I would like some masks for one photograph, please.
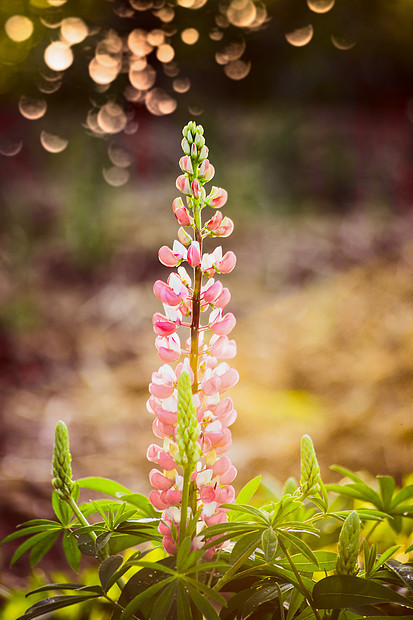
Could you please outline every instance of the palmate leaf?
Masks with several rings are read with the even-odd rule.
[[[60,532],[50,532],[45,534],[43,538],[35,545],[32,547],[29,558],[30,558],[30,566],[33,567],[38,564],[47,552],[52,548],[60,534]]]
[[[400,548],[400,545],[396,545],[391,547],[382,553],[375,562],[372,568],[372,574],[376,573],[379,568],[388,561],[391,556]]]
[[[64,527],[68,527],[73,519],[73,512],[67,503],[58,497],[57,491],[53,491],[52,496],[52,506],[55,513],[57,517]]]
[[[234,564],[240,558],[248,551],[247,557],[260,545],[261,541],[261,531],[254,531],[256,532],[249,533],[243,536],[237,541],[232,550],[230,558],[231,563]]]
[[[49,540],[50,542],[50,536],[54,536],[51,546],[53,545],[60,533],[60,530],[55,530],[51,532],[50,531],[42,532],[36,534],[25,541],[17,548],[12,557],[10,564],[12,566],[28,551],[35,547],[36,545],[40,545],[40,549],[44,542],[46,548]],[[50,545],[44,553],[40,558],[50,549]],[[31,564],[32,566],[35,564]]]
[[[81,557],[81,553],[78,547],[77,540],[75,536],[71,532],[66,530],[63,535],[62,544],[65,555],[68,563],[72,569],[76,572],[78,572],[80,564]]]
[[[151,616],[151,620],[165,620],[167,617],[170,610],[175,597],[176,589],[176,583],[172,582],[169,586],[165,588],[160,596],[156,598],[155,602],[152,608]]]
[[[177,617],[181,620],[193,620],[190,608],[188,603],[185,589],[183,583],[178,583],[177,596]]]
[[[31,595],[52,590],[58,591],[67,590],[75,590],[85,592],[90,592],[96,594],[103,594],[103,589],[99,586],[90,586],[82,584],[73,583],[67,582],[69,583],[53,583],[47,584],[30,591],[26,594],[26,598]]]
[[[313,563],[314,565],[318,567],[318,562],[317,558],[309,546],[303,541],[293,534],[284,530],[279,530],[279,539],[285,539],[290,545],[294,547]]]
[[[86,477],[78,480],[79,487],[99,492],[113,497],[118,498],[123,495],[129,495],[133,493],[131,491],[119,483],[110,479],[102,477]]]
[[[63,530],[61,524],[55,521],[50,521],[48,523],[30,526],[20,530],[14,532],[9,535],[1,541],[0,546],[1,546],[9,542],[22,537],[43,532],[57,531],[59,532]]]
[[[333,492],[373,504],[376,508],[383,509],[381,499],[377,492],[372,489],[364,483],[353,483],[351,484],[342,485],[336,484],[330,484],[326,485],[326,490]]]
[[[86,595],[63,595],[41,600],[27,610],[24,615],[19,617],[17,620],[31,620],[38,617],[69,606],[91,600],[99,597],[99,594],[88,594]]]
[[[108,583],[110,579],[113,575],[119,569],[123,562],[123,557],[118,555],[107,557],[100,565],[98,570],[99,578],[103,589],[106,593],[108,590]]]
[[[264,585],[247,599],[243,607],[243,616],[247,616],[253,613],[261,605],[265,603],[279,598],[280,593],[288,592],[293,587],[288,584],[280,585],[276,583],[274,584],[270,584]]]
[[[184,583],[189,584],[201,591],[208,599],[211,599],[219,605],[225,607],[227,603],[224,597],[218,592],[214,590],[200,581],[195,581],[197,580],[185,576]]]
[[[409,564],[404,564],[394,559],[387,559],[386,566],[397,575],[403,582],[410,591],[413,592],[413,565]]]
[[[392,509],[399,505],[401,503],[413,497],[413,485],[407,485],[397,492],[393,498],[391,503],[391,507]]]
[[[395,482],[392,477],[387,475],[377,476],[377,480],[379,485],[380,493],[382,501],[382,507],[386,512],[390,511],[391,502],[395,488]]]
[[[337,553],[323,550],[317,550],[313,552],[317,560],[317,565],[307,557],[302,554],[295,554],[290,556],[296,569],[307,573],[311,573],[321,571],[330,571],[335,569],[337,558]],[[290,565],[287,559],[276,560],[277,565],[287,569],[291,569]]]
[[[197,588],[194,587],[187,582],[186,585],[190,597],[198,610],[200,610],[206,620],[219,620],[219,616],[215,609],[209,601],[205,598],[200,593]]]
[[[228,520],[232,521],[236,520],[241,517],[241,513],[237,513],[236,509],[237,505],[243,504],[247,504],[251,499],[258,489],[261,482],[261,476],[256,476],[244,485],[237,496],[235,501],[235,505],[233,510],[228,514]]]
[[[395,603],[413,609],[413,602],[398,593],[375,581],[348,575],[336,575],[322,579],[314,586],[313,593],[313,599],[315,606],[319,609],[332,609],[357,608],[368,605],[374,605],[384,603]]]
[[[141,592],[136,596],[131,601],[122,612],[120,616],[120,620],[128,620],[134,616],[135,612],[138,612],[143,603],[152,598],[159,592],[162,590],[164,590],[174,577],[168,577],[161,581],[154,584],[148,588]]]
[[[156,517],[159,513],[152,505],[146,496],[140,494],[134,493],[130,493],[123,495],[119,496],[120,500],[135,507],[144,515],[150,517]]]
[[[343,467],[339,465],[333,465],[329,468],[339,473],[344,477],[346,477],[352,480],[354,481],[352,482],[358,483],[365,484],[363,480],[353,472],[350,470]]]

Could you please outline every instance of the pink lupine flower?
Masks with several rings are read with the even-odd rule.
[[[178,177],[176,181],[176,186],[178,190],[179,190],[186,195],[191,195],[191,187],[187,176],[185,175],[186,174],[178,176]]]
[[[214,231],[220,226],[223,219],[223,215],[221,211],[218,210],[210,220],[205,224],[205,228],[209,230]]]
[[[178,236],[178,240],[185,246],[190,244],[192,240],[192,237],[187,233],[183,227],[179,227],[177,235]]]
[[[190,266],[193,267],[197,267],[201,262],[201,258],[199,242],[197,241],[192,241],[192,242],[187,252],[187,260]]]
[[[230,292],[228,288],[224,287],[222,292],[218,298],[214,301],[214,304],[215,308],[220,308],[222,309],[230,302],[231,296]]]
[[[210,315],[209,326],[211,330],[214,334],[221,335],[227,335],[234,327],[236,323],[235,317],[232,313],[228,313],[222,317],[222,309],[215,309]]]
[[[208,205],[214,208],[220,208],[226,204],[228,196],[226,189],[220,188],[213,186],[211,191],[209,195],[207,196],[206,201]]]
[[[181,167],[182,171],[187,173],[189,174],[193,174],[193,168],[192,164],[191,157],[187,156],[183,156],[179,161],[179,166]]]
[[[172,470],[177,466],[173,458],[158,446],[156,444],[152,444],[148,447],[147,454],[147,458],[148,460],[157,464],[163,469],[168,471]]]
[[[181,298],[166,284],[162,281],[158,280],[154,283],[153,289],[155,294],[163,303],[173,307],[178,306],[181,302]]]
[[[179,197],[173,201],[172,206],[174,214],[178,221],[182,226],[189,226],[191,223],[191,219],[186,208],[183,203],[182,199]]]
[[[225,274],[229,273],[234,269],[236,262],[236,257],[233,251],[228,251],[223,257],[216,265],[217,270],[221,273],[225,273]]]
[[[236,354],[236,344],[235,340],[229,340],[226,335],[218,336],[220,335],[214,335],[211,339],[209,343],[209,350],[210,354],[223,360],[228,359],[232,359]]]
[[[154,489],[149,496],[152,504],[162,515],[159,531],[163,537],[163,546],[167,553],[174,554],[185,533],[185,520],[180,512],[187,509],[189,519],[193,516],[183,489],[187,490],[188,470],[177,465],[180,436],[178,431],[177,380],[184,369],[190,373],[196,429],[198,424],[198,442],[201,452],[199,461],[190,472],[192,503],[201,516],[192,539],[191,549],[203,548],[202,531],[206,524],[223,523],[227,520],[227,510],[222,508],[222,504],[235,502],[235,493],[231,484],[237,471],[225,453],[231,445],[232,437],[228,427],[235,421],[237,415],[231,399],[221,395],[238,381],[240,375],[225,362],[236,355],[236,343],[227,337],[236,323],[233,313],[223,314],[223,308],[230,302],[230,293],[219,280],[214,280],[215,272],[228,273],[234,268],[236,260],[233,252],[222,253],[222,247],[216,247],[210,255],[201,252],[204,237],[227,236],[233,231],[233,223],[218,210],[202,228],[201,211],[207,205],[217,209],[225,204],[228,195],[224,189],[215,186],[207,197],[204,185],[214,176],[214,168],[207,158],[208,152],[201,127],[191,123],[183,131],[182,147],[185,155],[179,162],[183,173],[176,181],[177,188],[187,196],[187,207],[179,197],[172,204],[174,214],[181,226],[172,248],[164,245],[159,252],[159,258],[164,265],[177,268],[177,272],[170,275],[166,283],[159,280],[154,285],[155,295],[163,302],[164,314],[156,313],[152,319],[156,336],[155,344],[160,358],[165,363],[153,374],[149,389],[151,395],[147,403],[147,410],[154,416],[153,429],[155,436],[163,440],[163,448],[151,443],[146,457],[160,469],[151,469],[150,480]],[[177,331],[178,326],[192,329],[183,349]],[[208,325],[201,327],[198,317],[211,306]],[[195,273],[192,279],[180,264],[182,260],[186,260]],[[216,545],[204,553],[205,560],[214,556]],[[182,226],[193,226],[193,236],[189,235]],[[175,369],[168,364],[177,362]]]
[[[169,479],[164,475],[160,473],[157,469],[152,469],[149,474],[149,479],[152,486],[156,489],[160,490],[164,490],[169,489],[173,485],[173,481]]]
[[[179,336],[176,333],[169,336],[161,337],[163,336],[158,336],[155,340],[155,345],[158,351],[158,354],[161,360],[167,362],[173,362],[178,360],[181,354],[181,349]]]
[[[198,173],[199,177],[201,177],[203,182],[207,182],[211,180],[215,174],[215,170],[213,165],[207,160],[209,159],[205,159],[201,165],[199,166]]]
[[[194,179],[191,184],[191,189],[192,193],[195,198],[199,198],[201,194],[201,190],[200,185],[198,179]]]
[[[227,237],[232,233],[234,229],[234,225],[233,221],[229,218],[225,216],[222,220],[221,225],[217,228],[215,230],[215,235],[223,237]]]
[[[211,303],[215,302],[215,300],[219,298],[223,291],[223,285],[219,280],[215,281],[212,278],[209,285],[208,283],[208,288],[205,289],[203,294],[205,302]]]

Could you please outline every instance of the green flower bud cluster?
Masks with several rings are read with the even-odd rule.
[[[64,422],[60,421],[56,425],[53,461],[52,469],[54,478],[52,483],[58,494],[61,499],[67,501],[70,499],[74,488],[74,483],[72,480],[71,461],[71,457],[69,445],[69,437],[68,430]]]
[[[301,440],[301,475],[300,484],[303,495],[308,496],[317,493],[319,490],[320,471],[312,440],[308,435],[304,435]]]
[[[338,575],[356,575],[359,569],[357,562],[360,545],[360,522],[356,511],[354,511],[349,514],[344,523],[339,537],[338,548],[338,556],[336,566],[336,571]]]
[[[184,137],[181,143],[182,149],[186,155],[190,156],[195,161],[201,162],[207,158],[208,154],[208,148],[205,146],[204,129],[201,125],[196,125],[195,121],[191,121],[183,128],[182,132]]]
[[[198,442],[198,426],[192,393],[190,375],[188,371],[183,370],[180,375],[178,381],[177,415],[178,421],[176,431],[176,439],[178,448],[178,452],[175,457],[176,463],[184,468],[188,468],[194,471],[200,455],[200,448]]]

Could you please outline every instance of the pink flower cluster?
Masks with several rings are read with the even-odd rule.
[[[182,498],[183,472],[176,462],[177,382],[182,369],[188,370],[190,374],[199,433],[200,458],[191,479],[193,492],[192,512],[201,510],[197,531],[192,543],[193,548],[202,548],[201,530],[207,525],[225,522],[227,518],[226,510],[220,505],[234,502],[235,494],[232,484],[237,472],[226,453],[232,442],[230,427],[237,417],[232,399],[224,394],[238,382],[239,374],[227,363],[236,355],[236,342],[228,337],[236,322],[234,315],[224,310],[231,298],[230,293],[215,276],[232,272],[236,262],[235,254],[230,251],[223,254],[221,247],[216,247],[210,254],[203,252],[203,242],[206,237],[226,237],[233,231],[233,223],[218,210],[202,227],[201,212],[205,206],[222,207],[227,199],[227,192],[221,188],[214,187],[207,197],[203,185],[213,177],[214,169],[207,159],[208,150],[204,143],[202,127],[191,123],[184,128],[182,145],[185,155],[179,162],[184,174],[178,177],[176,185],[186,196],[186,206],[180,197],[173,201],[173,211],[181,227],[172,248],[164,246],[158,251],[161,264],[178,269],[168,277],[166,282],[159,280],[154,283],[154,292],[163,305],[163,313],[157,312],[153,318],[153,327],[156,334],[155,345],[163,365],[152,376],[147,410],[154,416],[153,427],[154,434],[163,441],[162,446],[150,444],[146,458],[157,466],[148,474],[153,489],[149,497],[154,507],[163,512],[159,530],[163,537],[163,545],[168,554],[176,553],[181,515],[180,506]],[[193,272],[191,277],[182,263],[187,263]],[[191,227],[189,234],[183,227]]]

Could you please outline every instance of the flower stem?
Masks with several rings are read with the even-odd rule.
[[[190,359],[191,368],[194,374],[193,393],[198,392],[198,366],[199,344],[200,317],[202,275],[201,266],[200,265],[194,268],[194,288],[192,302],[191,344]],[[195,239],[199,244],[201,257],[202,255],[202,246],[201,223],[199,201],[196,199],[194,207],[194,231]]]
[[[300,574],[296,568],[290,556],[281,540],[279,538],[279,545],[287,559],[296,577],[302,588],[303,593],[306,597],[309,604],[317,620],[321,620],[320,616],[317,610],[314,606],[311,594],[310,594],[301,578]]]
[[[179,544],[181,544],[185,537],[186,531],[187,515],[189,503],[189,492],[191,472],[189,468],[185,466],[184,473],[183,486],[181,506],[180,530],[179,533]]]

